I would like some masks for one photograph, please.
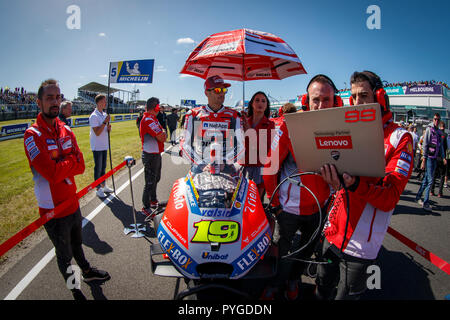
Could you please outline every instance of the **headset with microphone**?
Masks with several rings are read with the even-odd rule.
[[[332,80],[327,76],[323,74],[318,74],[311,79],[307,86],[306,91],[307,93],[302,96],[301,98],[301,102],[303,111],[308,111],[310,110],[309,101],[309,96],[308,92],[309,86],[319,78],[319,77],[326,81],[333,89],[334,91],[334,103],[333,107],[339,107],[343,106],[343,101],[341,97],[337,94],[338,90]]]
[[[364,72],[354,73],[351,78],[354,79],[354,75],[361,75],[366,78],[369,83],[373,89],[373,92],[376,102],[380,104],[382,107],[383,114],[389,112],[389,100],[386,92],[383,87],[382,81],[377,75],[372,72],[368,71],[362,71]],[[350,105],[354,105],[353,97],[350,95],[349,101]]]

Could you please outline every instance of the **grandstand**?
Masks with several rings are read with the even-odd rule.
[[[23,119],[32,119],[36,118],[39,111],[36,101],[38,95],[34,92],[28,92],[22,87],[18,87],[13,89],[6,87],[0,87],[0,121]],[[107,95],[108,87],[99,83],[91,82],[79,88],[78,89],[78,97],[73,100],[72,115],[86,115],[91,113],[95,107],[94,99],[97,94],[101,93]],[[125,113],[132,113],[136,112],[139,105],[139,90],[128,91],[114,88],[110,88],[110,114]],[[128,96],[127,102],[123,102],[127,94]],[[63,94],[62,95],[62,100],[66,100]],[[117,93],[118,97],[115,96]]]
[[[38,107],[36,103],[36,93],[32,92],[27,92],[23,87],[19,88],[19,87],[13,89],[6,87],[1,87],[0,90],[0,121],[7,120],[19,119],[24,118],[31,118],[36,115],[38,111]]]
[[[39,112],[39,109],[36,102],[37,96],[36,92],[28,92],[23,88],[16,88],[13,90],[7,87],[0,87],[0,121],[23,119],[32,119],[36,118]],[[73,100],[72,115],[79,115],[91,113],[95,105],[91,103],[86,103],[84,100],[77,99]],[[65,101],[63,93],[61,98]]]
[[[136,112],[137,107],[139,102],[139,90],[130,91],[109,87],[109,106],[110,108],[109,113],[115,114],[118,113],[129,113]],[[95,82],[91,82],[78,88],[78,98],[87,103],[95,105],[94,99],[96,95],[101,94],[108,95],[108,87],[102,84]],[[128,95],[128,101],[124,103],[125,95]],[[119,97],[122,93],[122,98]],[[117,93],[118,97],[115,96]]]

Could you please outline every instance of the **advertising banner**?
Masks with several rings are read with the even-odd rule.
[[[80,126],[89,125],[89,118],[76,118],[74,122],[75,127],[76,126]]]
[[[343,91],[338,93],[338,95],[342,98],[349,98],[351,95],[351,91],[349,90],[345,91]]]
[[[405,91],[405,94],[442,94],[442,87],[438,85],[416,85],[418,86],[406,87]]]
[[[196,100],[190,100],[182,99],[180,105],[186,107],[191,107],[191,108],[196,106]]]
[[[405,93],[405,91],[403,87],[399,86],[394,86],[396,87],[386,87],[384,88],[387,94],[390,95],[404,95]],[[343,91],[338,93],[338,95],[342,98],[349,98],[351,95],[351,91],[349,90],[345,91]]]
[[[114,62],[110,62],[110,70],[109,79],[111,83],[152,83],[154,67],[154,59],[149,59],[145,60],[134,60]]]
[[[23,135],[30,124],[28,123],[24,123],[20,124],[10,125],[1,126],[0,135],[1,138],[6,137],[18,135]]]
[[[404,95],[405,93],[404,87],[398,86],[394,86],[396,87],[386,87],[384,88],[387,94],[390,95]]]

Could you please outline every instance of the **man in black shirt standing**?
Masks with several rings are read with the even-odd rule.
[[[160,110],[158,114],[157,115],[157,119],[160,124],[164,130],[166,130],[167,120],[167,115],[165,114],[164,107],[160,107]]]
[[[177,109],[173,108],[171,114],[167,116],[167,124],[170,132],[170,136],[171,144],[174,145],[176,144],[176,136],[175,131],[177,127],[179,117],[177,113]]]

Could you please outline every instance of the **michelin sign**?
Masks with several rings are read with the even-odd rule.
[[[146,60],[136,60],[113,62],[110,63],[110,72],[109,77],[110,83],[152,83],[153,75],[154,63],[154,59],[148,59]]]

